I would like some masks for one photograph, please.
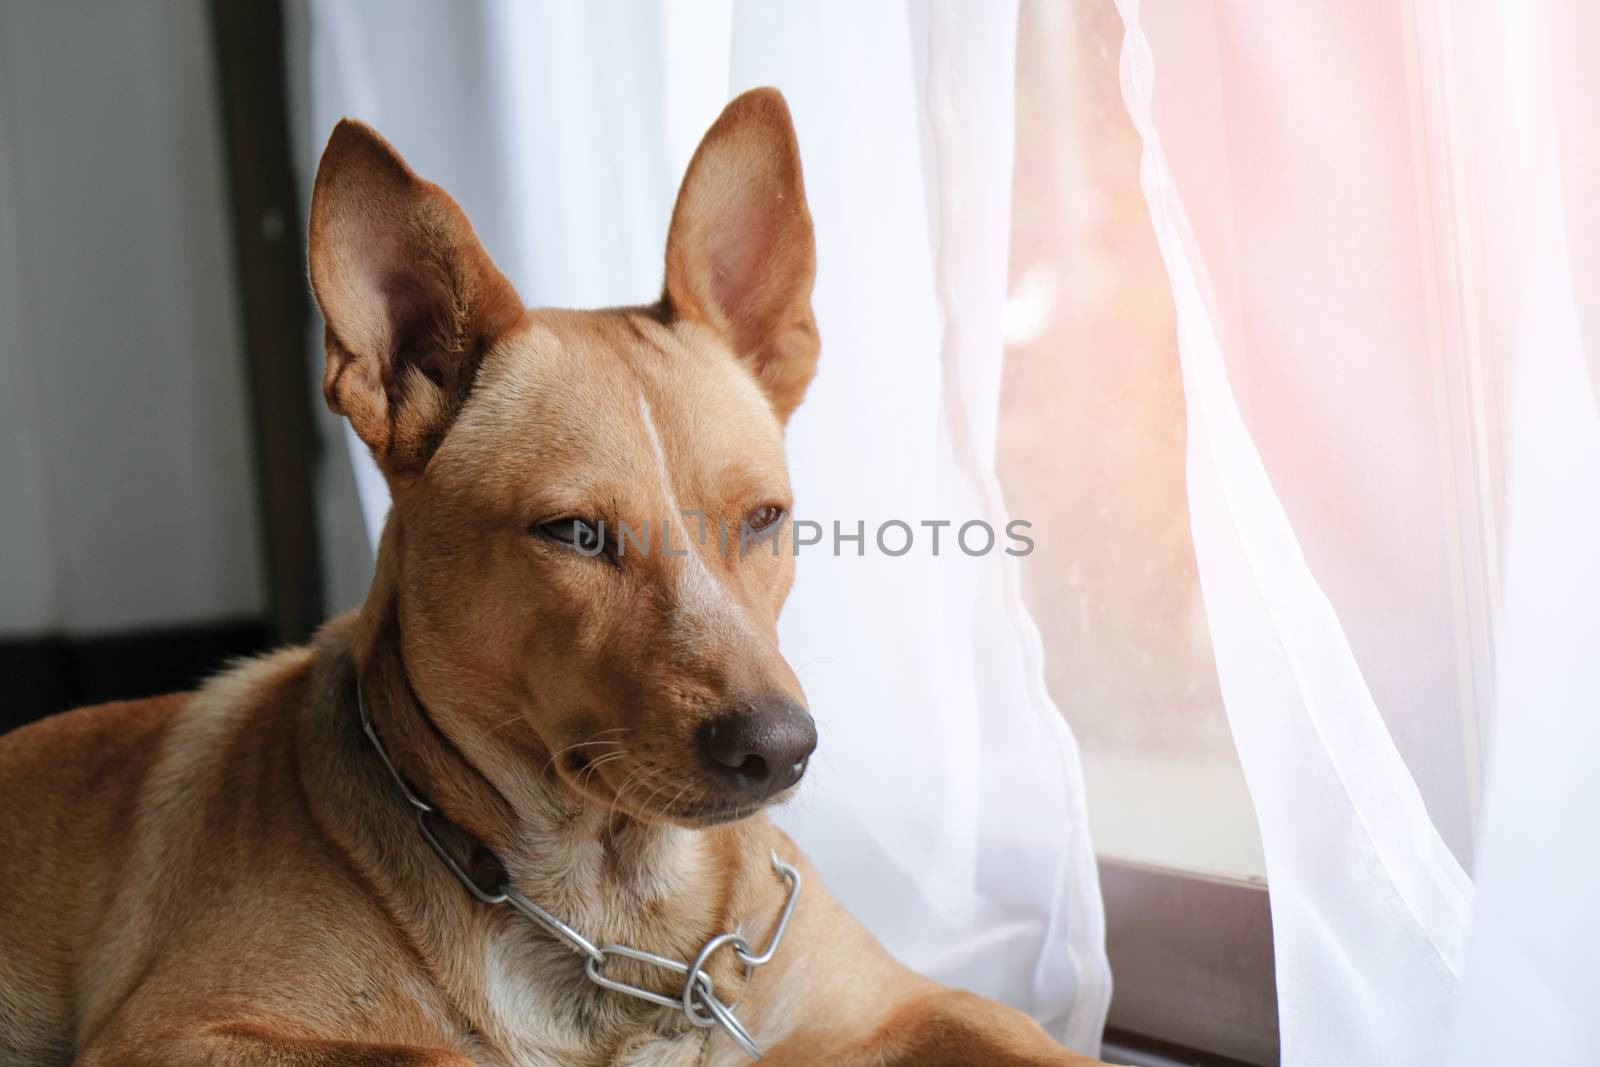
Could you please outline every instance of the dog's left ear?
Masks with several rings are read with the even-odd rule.
[[[704,137],[688,167],[673,214],[667,242],[664,303],[673,318],[703,322],[721,333],[760,383],[780,420],[786,421],[802,399],[816,369],[818,339],[810,302],[815,270],[814,232],[806,203],[798,146],[787,104],[775,88],[749,90],[732,101]]]
[[[465,401],[485,348],[523,314],[523,304],[480,244],[463,212],[441,188],[418,177],[383,138],[366,125],[347,119],[337,124],[321,159],[314,186],[310,216],[309,253],[311,286],[326,323],[324,393],[330,409],[347,417],[390,479],[421,471]]]

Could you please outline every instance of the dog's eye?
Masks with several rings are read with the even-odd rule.
[[[754,532],[762,532],[771,528],[783,518],[785,513],[782,507],[775,505],[765,505],[755,509],[748,514],[745,520],[746,525]]]
[[[533,529],[538,535],[568,546],[587,556],[597,556],[606,549],[605,525],[603,520],[591,521],[575,517],[569,517],[540,524]]]

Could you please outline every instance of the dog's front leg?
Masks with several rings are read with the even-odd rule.
[[[199,1032],[125,1033],[96,1042],[75,1059],[75,1067],[473,1067],[473,1060],[454,1052],[396,1045],[369,1044],[334,1040],[311,1040],[288,1037],[261,1025],[243,1024],[236,1026],[208,1026]]]
[[[820,1018],[804,1026],[768,1052],[762,1067],[1011,1067],[1089,1067],[1102,1063],[1081,1056],[1057,1044],[1030,1018],[1010,1007],[965,991],[937,987],[889,1008],[873,1025],[837,1027]]]
[[[1084,1067],[1101,1062],[1087,1059],[1055,1043],[1033,1019],[1010,1007],[962,990],[945,989],[913,1000],[894,1010],[864,1046],[859,1062],[865,1067],[1026,1067]]]
[[[915,973],[893,959],[861,924],[833,899],[808,861],[796,858],[806,886],[774,964],[756,978],[741,1014],[747,1014],[757,1040],[767,1047],[762,1067],[1086,1067],[1100,1063],[1072,1052],[1053,1041],[1039,1025],[1020,1011],[975,994],[950,988]],[[750,1062],[731,1042],[713,1033],[711,1067],[737,1067]],[[785,839],[786,855],[799,851]]]

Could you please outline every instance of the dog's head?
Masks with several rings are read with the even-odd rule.
[[[701,825],[745,816],[791,789],[801,777],[817,737],[795,676],[777,649],[776,620],[794,577],[783,427],[811,380],[819,348],[810,303],[815,254],[796,141],[785,102],[775,90],[755,90],[733,101],[706,135],[686,173],[667,234],[665,292],[652,307],[598,311],[527,310],[447,193],[420,178],[371,128],[345,120],[333,132],[316,177],[310,228],[311,281],[326,322],[325,397],[370,448],[389,481],[393,503],[379,565],[392,578],[407,675],[423,704],[448,720],[453,740],[506,773],[556,775],[569,789],[638,817]]]

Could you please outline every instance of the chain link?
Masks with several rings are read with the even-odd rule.
[[[416,794],[400,775],[367,715],[358,678],[356,688],[362,728],[404,798],[412,808],[423,839],[451,873],[476,899],[490,906],[507,905],[585,958],[585,973],[588,980],[603,989],[680,1012],[697,1028],[720,1027],[752,1060],[762,1060],[762,1049],[735,1014],[732,1007],[717,996],[706,965],[719,950],[729,947],[750,977],[755,969],[773,960],[797,905],[801,884],[799,872],[772,852],[770,858],[774,872],[788,884],[787,898],[766,947],[759,954],[739,932],[728,932],[712,936],[689,963],[619,944],[597,945],[562,920],[507,884],[485,891],[442,845],[429,824],[430,816],[443,817],[433,805]],[[605,975],[607,961],[620,957],[667,971],[682,985],[676,997]]]

